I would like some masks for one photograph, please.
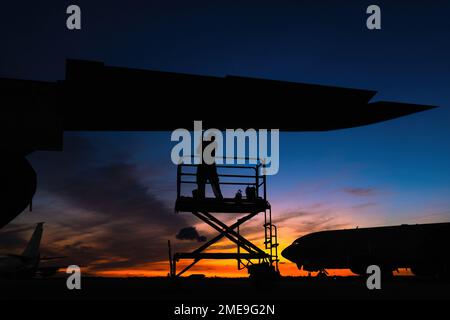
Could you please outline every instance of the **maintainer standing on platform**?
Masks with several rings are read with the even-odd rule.
[[[220,188],[219,179],[217,171],[217,167],[215,162],[215,151],[217,146],[217,142],[215,141],[215,137],[212,135],[208,137],[208,141],[201,144],[202,150],[201,154],[202,156],[201,163],[198,165],[196,178],[197,182],[197,195],[193,195],[201,199],[205,198],[205,192],[206,184],[209,180],[214,194],[217,199],[224,199]],[[203,157],[205,149],[212,144],[214,144],[213,149],[211,156],[214,160],[211,164],[206,163],[204,157]]]

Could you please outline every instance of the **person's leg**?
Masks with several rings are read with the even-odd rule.
[[[217,173],[211,175],[209,181],[210,179],[211,186],[214,194],[217,199],[223,199],[223,196],[221,192],[219,180]]]
[[[198,198],[203,199],[205,198],[205,193],[206,181],[202,179],[203,180],[199,180],[198,178],[197,183],[197,192]]]
[[[203,199],[205,198],[206,178],[204,172],[199,167],[198,169],[196,178],[197,182],[197,192],[198,198]]]

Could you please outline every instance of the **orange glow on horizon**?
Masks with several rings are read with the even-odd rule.
[[[169,273],[169,265],[168,260],[161,260],[163,261],[151,262],[127,268],[121,268],[103,269],[100,262],[86,268],[86,273],[94,276],[109,277],[166,277]],[[182,275],[187,276],[194,274],[202,274],[208,277],[248,277],[247,269],[237,270],[237,261],[233,260],[201,260],[192,268]],[[304,231],[300,233],[288,226],[278,228],[283,237],[279,239],[279,257],[280,259],[279,268],[281,276],[290,276],[297,277],[310,275],[307,271],[299,270],[295,264],[281,257],[281,251],[292,243],[296,239],[302,235],[317,230]],[[259,217],[247,225],[254,231],[246,233],[245,227],[242,234],[261,248],[262,248],[264,239],[264,229],[258,227],[263,224]],[[231,242],[226,239],[222,239],[205,251],[208,252],[236,252],[236,246]],[[327,269],[329,276],[353,276],[354,274],[348,269]],[[192,262],[192,260],[182,260],[177,263],[177,273]],[[409,271],[394,272],[395,275],[411,275]],[[200,232],[208,229],[201,224],[195,225]],[[123,261],[124,258],[116,257],[110,261]],[[174,247],[172,252],[177,252],[176,247],[178,242],[174,241]],[[291,224],[302,217],[297,218],[292,218]],[[317,272],[312,272],[310,276],[315,276]]]
[[[192,274],[202,274],[208,277],[215,277],[244,278],[248,277],[247,269],[237,270],[237,262],[231,260],[227,261],[204,260],[199,262],[198,264],[184,274],[182,276],[188,276]],[[161,261],[126,269],[112,269],[89,272],[89,267],[85,271],[94,276],[107,277],[164,277],[168,276],[169,268],[167,261]],[[294,263],[281,263],[279,266],[280,273],[282,276],[305,277],[309,275],[308,271],[299,270]],[[329,276],[355,276],[349,269],[328,269],[327,271]],[[394,275],[401,276],[412,275],[409,269],[402,269],[393,273]],[[177,272],[181,271],[191,261],[187,261],[182,263],[177,264]],[[311,276],[315,276],[317,272],[311,272]]]

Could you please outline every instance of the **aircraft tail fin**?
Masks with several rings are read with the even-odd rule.
[[[22,254],[22,256],[26,257],[27,258],[35,258],[39,256],[40,254],[40,245],[43,232],[43,226],[44,222],[39,222],[41,223],[38,223],[33,233],[31,238]]]

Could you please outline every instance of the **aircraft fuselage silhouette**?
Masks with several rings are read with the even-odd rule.
[[[391,274],[395,270],[401,268],[410,268],[415,275],[420,276],[448,277],[450,270],[450,255],[448,249],[448,243],[450,243],[450,223],[437,223],[433,224],[421,224],[337,230],[314,232],[299,238],[281,252],[283,257],[297,264],[298,268],[311,272],[329,269],[350,269],[354,274],[365,275],[368,265],[378,265],[385,274]]]

